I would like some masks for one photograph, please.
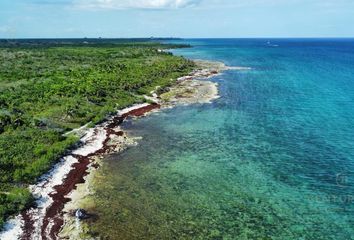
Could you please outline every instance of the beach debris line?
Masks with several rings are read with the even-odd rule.
[[[14,231],[8,231],[8,234],[3,234],[6,238],[3,240],[12,239],[58,239],[58,235],[64,223],[63,216],[63,209],[65,204],[70,201],[69,195],[76,187],[76,185],[84,182],[89,166],[95,165],[94,158],[99,156],[114,152],[119,148],[110,143],[117,137],[124,138],[124,132],[120,130],[119,126],[127,117],[140,117],[153,110],[161,108],[159,104],[154,104],[143,103],[119,111],[115,116],[111,117],[105,122],[93,128],[84,130],[84,134],[80,140],[80,146],[65,156],[54,166],[50,172],[41,177],[40,181],[35,185],[30,186],[31,191],[36,198],[36,206],[25,211],[22,214],[11,221],[11,229]],[[86,215],[84,210],[82,209],[75,213],[82,218]]]

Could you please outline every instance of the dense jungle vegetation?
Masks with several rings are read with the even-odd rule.
[[[137,102],[143,102],[142,94],[147,94],[157,86],[165,87],[173,83],[176,78],[190,72],[194,66],[192,62],[159,50],[164,48],[179,47],[151,42],[98,41],[91,42],[83,41],[46,41],[24,40],[15,42],[5,41],[0,41],[0,227],[9,215],[16,213],[30,205],[33,198],[27,189],[28,185],[33,183],[44,173],[69,149],[79,140],[75,137],[62,135],[66,132],[89,122],[96,123],[101,121],[108,115],[119,109]]]

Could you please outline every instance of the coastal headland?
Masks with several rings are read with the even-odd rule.
[[[189,73],[194,67],[194,63],[189,60],[158,50],[162,49],[187,46],[173,45],[163,45],[154,41],[144,40],[129,41],[125,40],[70,39],[44,40],[24,40],[0,41],[0,173],[0,228],[4,230],[0,235],[0,239],[13,239],[20,238],[18,233],[24,228],[31,232],[31,219],[27,218],[27,214],[10,219],[19,213],[28,212],[28,209],[45,211],[43,207],[52,204],[51,195],[55,194],[55,186],[62,184],[62,175],[67,175],[77,159],[73,156],[65,158],[82,145],[81,135],[67,133],[81,132],[73,129],[97,126],[115,114],[118,109],[149,102],[143,97],[159,86],[166,87],[174,83],[176,79]],[[48,214],[55,216],[56,212],[51,210]],[[43,224],[51,226],[52,221]],[[47,178],[53,178],[49,184]],[[81,163],[82,172],[85,169]],[[49,191],[44,193],[43,188]],[[74,177],[80,179],[79,175]]]
[[[80,140],[61,156],[59,162],[54,165],[49,172],[41,176],[37,182],[29,186],[30,193],[35,199],[33,206],[24,208],[21,214],[9,220],[5,226],[5,230],[1,234],[2,239],[28,239],[39,238],[46,239],[69,238],[73,239],[73,236],[80,236],[80,229],[77,224],[78,215],[78,209],[84,209],[86,204],[90,204],[86,197],[90,195],[90,182],[94,177],[95,169],[99,168],[102,158],[110,153],[122,151],[128,147],[137,144],[137,140],[130,137],[120,128],[120,124],[128,119],[140,117],[160,109],[180,104],[207,103],[218,97],[217,84],[206,79],[229,69],[223,63],[199,61],[192,62],[176,57],[187,63],[184,70],[164,78],[169,80],[155,82],[148,87],[142,86],[145,90],[136,92],[142,97],[134,96],[139,99],[138,103],[126,104],[131,106],[110,114],[101,117],[102,120],[92,122],[61,134],[67,138]],[[153,53],[176,59],[168,53],[162,52],[157,50]]]

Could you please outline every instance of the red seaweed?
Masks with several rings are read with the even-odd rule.
[[[103,143],[103,147],[95,152],[86,156],[71,154],[74,157],[79,161],[72,165],[72,169],[63,180],[63,183],[54,187],[55,191],[49,195],[53,201],[52,205],[47,208],[41,229],[41,235],[42,239],[58,239],[58,235],[64,223],[63,210],[66,203],[70,201],[70,198],[66,196],[71,192],[76,189],[77,185],[78,184],[86,182],[84,178],[88,173],[88,169],[90,164],[97,169],[98,164],[93,162],[95,157],[108,153],[111,148],[108,144],[111,135],[121,136],[125,135],[123,131],[117,131],[113,129],[120,125],[127,117],[140,117],[153,110],[161,108],[159,104],[151,104],[146,106],[132,110],[119,116],[115,116],[105,127],[106,134],[106,138]],[[31,215],[30,211],[24,211],[22,215],[24,222],[22,239],[32,239],[35,221]]]

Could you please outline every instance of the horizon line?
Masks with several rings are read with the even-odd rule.
[[[266,37],[29,37],[11,38],[13,37],[6,38],[0,37],[0,40],[58,40],[56,39],[71,40],[91,39],[102,40],[120,40],[118,39],[127,40],[142,39],[146,40],[173,39],[179,40],[188,39],[354,39],[354,36],[350,37],[340,37],[342,36],[334,37],[322,37],[324,36],[316,37],[306,37],[308,36],[300,37],[268,37],[264,36]]]

